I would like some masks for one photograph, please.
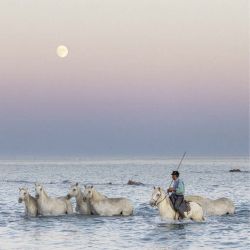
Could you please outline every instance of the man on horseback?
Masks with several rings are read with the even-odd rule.
[[[171,175],[174,182],[173,187],[168,188],[167,192],[172,194],[169,197],[174,207],[175,211],[177,211],[179,214],[179,219],[183,219],[185,216],[184,217],[184,213],[186,210],[186,205],[184,201],[184,197],[185,189],[184,182],[180,179],[179,178],[179,172],[177,171],[173,171]]]

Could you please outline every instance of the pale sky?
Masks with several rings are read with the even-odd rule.
[[[248,155],[249,151],[249,19],[248,0],[97,0],[0,0],[0,35],[1,39],[0,64],[0,155],[14,156],[25,155],[31,156],[48,155],[79,156],[92,155],[179,155],[186,150],[191,155]],[[63,59],[56,56],[56,49],[62,43],[69,48],[69,55]]]

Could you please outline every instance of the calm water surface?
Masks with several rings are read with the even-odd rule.
[[[228,158],[226,159],[186,159],[181,168],[181,176],[186,185],[186,193],[206,196],[212,198],[227,197],[232,199],[236,206],[236,214],[218,217],[208,217],[204,223],[186,222],[182,223],[160,220],[157,210],[148,206],[153,186],[158,185],[166,189],[169,184],[171,171],[175,169],[178,159],[165,160],[157,159],[137,160],[139,159],[81,160],[32,160],[27,161],[19,160],[0,161],[0,249],[81,249],[85,248],[100,249],[190,249],[232,249],[250,249],[249,234],[250,236],[249,219],[250,183],[249,179],[250,173],[249,160],[245,158]],[[36,181],[43,183],[50,196],[59,196],[66,195],[71,183],[78,182],[82,185],[87,184],[94,184],[97,190],[112,198],[122,196],[130,198],[133,202],[135,207],[134,215],[130,217],[105,217],[73,215],[54,217],[27,218],[24,214],[24,205],[18,203],[18,187],[28,187],[34,196],[34,185]],[[145,184],[144,186],[131,186],[125,185],[130,178]],[[229,173],[230,168],[239,168],[245,172]]]

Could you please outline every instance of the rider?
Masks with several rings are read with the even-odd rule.
[[[167,192],[170,193],[171,191],[170,200],[171,200],[175,210],[176,211],[179,213],[179,218],[182,219],[186,216],[184,216],[184,212],[181,208],[181,205],[184,200],[184,196],[185,190],[184,182],[180,179],[179,178],[179,172],[177,171],[173,171],[171,175],[172,175],[172,178],[174,181],[173,187],[168,188]]]

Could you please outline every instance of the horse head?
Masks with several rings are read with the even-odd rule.
[[[162,188],[160,187],[154,187],[153,191],[151,196],[150,205],[154,207],[155,206],[157,206],[160,202],[164,200],[166,196]]]
[[[18,202],[21,203],[26,199],[27,199],[29,195],[28,190],[27,188],[19,188],[19,197]]]
[[[91,199],[93,196],[93,194],[95,190],[93,186],[85,186],[84,185],[85,189],[83,193],[83,198],[84,200],[89,199]]]
[[[71,199],[73,197],[77,197],[81,191],[80,187],[78,183],[78,182],[72,185],[71,186],[68,192],[67,197],[69,199]]]
[[[44,190],[43,186],[39,183],[35,183],[36,198],[40,198],[39,197],[44,191]]]

